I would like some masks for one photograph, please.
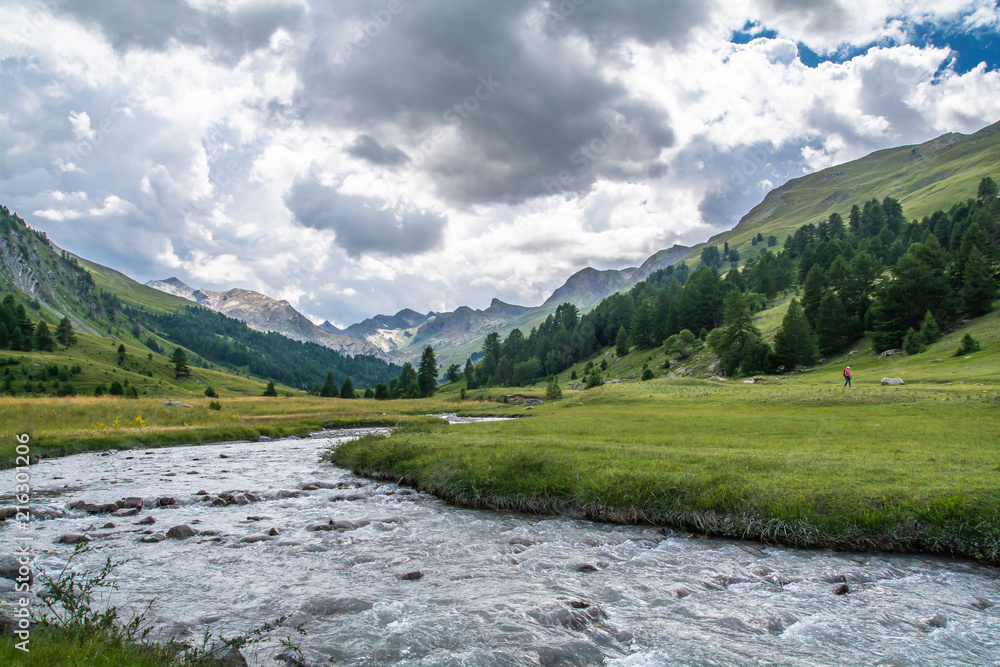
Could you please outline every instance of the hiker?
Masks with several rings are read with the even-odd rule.
[[[843,375],[845,379],[845,387],[851,387],[851,371],[848,365],[843,372]]]

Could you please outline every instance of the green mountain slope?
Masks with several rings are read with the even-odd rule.
[[[827,219],[832,212],[840,213],[845,219],[852,205],[889,196],[899,200],[908,219],[918,219],[968,198],[983,177],[996,177],[1000,169],[1000,121],[970,135],[948,133],[925,143],[881,150],[854,161],[791,180],[767,194],[763,200],[742,218],[735,228],[715,237],[708,243],[720,245],[727,241],[731,248],[739,249],[744,259],[766,246],[752,247],[751,239],[759,233],[766,237],[773,235],[781,242],[803,224]],[[699,261],[702,245],[695,248],[683,258],[692,267]]]
[[[43,322],[53,331],[63,318],[68,318],[79,339],[75,345],[58,345],[47,351],[20,327],[16,344],[10,340],[6,328],[0,335],[0,358],[4,358],[2,392],[20,395],[91,393],[101,385],[106,391],[115,380],[146,394],[201,394],[209,384],[225,393],[259,395],[268,379],[301,391],[323,382],[327,372],[333,372],[338,383],[350,376],[357,388],[388,382],[400,373],[398,367],[372,357],[350,357],[316,344],[294,341],[278,334],[264,334],[188,300],[139,284],[122,273],[67,253],[6,208],[0,206],[0,297],[13,297],[12,307],[21,308],[32,331]],[[168,357],[177,346],[186,349],[192,368],[192,376],[176,379]]]

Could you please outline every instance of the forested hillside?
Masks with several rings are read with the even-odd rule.
[[[527,335],[516,329],[503,340],[496,334],[488,335],[482,347],[485,356],[478,365],[467,364],[464,372],[470,388],[485,385],[523,385],[562,371],[612,344],[624,355],[630,347],[652,348],[665,343],[680,345],[697,337],[707,341],[731,373],[778,372],[816,363],[818,356],[843,350],[867,334],[878,350],[901,348],[913,353],[964,318],[982,315],[990,309],[997,293],[1000,252],[1000,206],[995,179],[983,178],[973,196],[918,220],[908,220],[900,203],[891,197],[859,202],[817,224],[803,224],[780,245],[755,236],[763,251],[738,268],[729,247],[705,246],[693,271],[684,263],[658,271],[626,293],[613,294],[582,318],[574,305],[566,303]],[[772,343],[763,339],[753,318],[782,292],[797,292]]]
[[[134,385],[143,377],[152,378],[171,363],[168,359],[177,347],[183,348],[192,365],[283,384],[304,391],[324,382],[330,372],[341,382],[350,376],[355,386],[372,387],[398,376],[400,368],[370,356],[351,357],[312,343],[302,343],[274,333],[259,333],[242,322],[141,285],[115,271],[89,263],[54,247],[46,235],[30,228],[23,219],[0,206],[0,351],[43,354],[39,357],[10,356],[3,361],[3,393],[26,395],[75,393],[77,385],[108,388],[103,376],[78,378],[93,372],[85,361],[94,349],[128,349],[128,360],[139,349],[147,358],[135,368]],[[63,366],[43,355],[73,349],[72,365],[60,356]],[[110,372],[130,368],[123,353]],[[92,360],[98,365],[106,363],[102,353]],[[87,346],[76,348],[79,338],[87,339]],[[233,381],[232,387],[254,386]]]

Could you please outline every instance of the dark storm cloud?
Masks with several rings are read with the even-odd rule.
[[[348,147],[346,152],[353,156],[381,166],[397,166],[410,160],[405,152],[394,146],[383,146],[376,138],[363,134],[358,136],[352,144]]]
[[[680,48],[687,43],[693,30],[704,23],[717,3],[703,0],[631,0],[627,2],[604,2],[597,0],[551,0],[545,4],[545,21],[551,34],[563,29],[574,30],[603,50],[619,48],[624,40],[633,39],[649,46],[665,44]]]
[[[454,204],[502,202],[514,205],[541,194],[587,192],[597,178],[623,180],[662,171],[657,160],[662,149],[671,146],[675,138],[665,111],[633,95],[623,83],[600,73],[590,54],[581,51],[571,36],[582,34],[595,43],[632,35],[641,40],[679,40],[707,11],[695,3],[675,3],[672,11],[642,18],[654,3],[627,10],[614,22],[598,2],[580,5],[569,21],[577,21],[569,32],[547,39],[552,26],[537,26],[543,4],[524,0],[479,4],[430,1],[418,4],[397,0],[398,12],[381,17],[368,2],[337,5],[336,15],[313,15],[314,37],[300,70],[299,112],[309,123],[339,125],[362,129],[388,123],[404,130],[420,145],[407,151],[414,164],[431,175],[441,194]],[[351,21],[359,21],[356,35],[342,32]]]
[[[417,254],[440,246],[447,219],[439,215],[402,208],[387,208],[375,198],[345,195],[312,179],[296,181],[286,196],[285,203],[299,224],[315,229],[335,231],[335,243],[351,256],[373,253],[392,256],[404,256]]]
[[[157,0],[142,3],[141,11],[134,0],[88,0],[67,3],[60,8],[62,12],[73,16],[84,23],[96,25],[116,49],[125,50],[135,47],[161,51],[173,40],[187,45],[207,46],[213,55],[228,60],[237,60],[245,53],[263,47],[278,28],[290,28],[298,22],[305,9],[299,4],[286,0],[276,0],[247,7],[241,7],[231,12],[206,12],[192,7],[182,0]]]

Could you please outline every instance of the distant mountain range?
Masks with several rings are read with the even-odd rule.
[[[212,310],[242,321],[251,328],[263,332],[275,332],[297,341],[312,342],[351,356],[365,355],[387,358],[383,349],[367,343],[364,339],[323,330],[295,309],[285,300],[277,300],[257,292],[236,288],[221,292],[197,289],[192,288],[173,276],[163,281],[151,280],[144,284],[149,287],[190,300]]]
[[[308,340],[348,354],[367,354],[399,361],[414,361],[427,345],[432,345],[441,364],[459,363],[476,351],[487,334],[496,331],[508,331],[518,325],[526,329],[541,321],[561,303],[571,302],[583,310],[593,307],[610,294],[627,289],[649,276],[652,272],[672,264],[689,251],[688,247],[676,245],[650,256],[640,267],[599,271],[589,267],[576,272],[540,306],[530,307],[509,304],[495,298],[484,311],[461,305],[453,311],[422,314],[408,308],[391,315],[380,314],[342,329],[327,321],[317,326],[296,310],[286,301],[278,301],[260,293],[238,288],[220,292],[192,288],[176,278],[148,281],[147,286],[184,298],[244,322],[253,329],[277,332],[296,340]]]

